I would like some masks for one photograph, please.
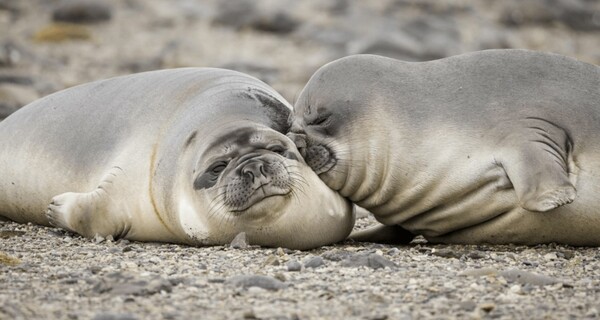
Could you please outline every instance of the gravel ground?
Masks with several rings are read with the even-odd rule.
[[[4,222],[0,226],[0,319],[233,319],[414,319],[429,318],[446,319],[459,318],[542,319],[595,318],[600,317],[600,250],[596,248],[576,248],[558,245],[524,246],[488,246],[430,245],[420,238],[405,246],[346,243],[305,251],[252,247],[237,249],[226,246],[200,248],[167,244],[85,239],[58,229]],[[372,224],[371,217],[358,219],[358,227]]]
[[[405,246],[344,243],[303,252],[238,245],[200,248],[167,244],[87,239],[56,229],[0,221],[0,319],[232,319],[320,319],[523,318],[600,318],[600,249],[556,245],[524,246],[486,246],[432,245],[420,238]],[[189,66],[225,67],[248,73],[266,81],[292,102],[315,69],[334,59],[353,53],[377,53],[415,62],[489,48],[526,48],[560,53],[600,65],[600,1],[585,0],[473,1],[392,0],[370,1],[323,0],[305,1],[281,0],[246,1],[144,0],[101,1],[70,0],[71,7],[58,0],[0,0],[0,119],[38,97],[85,82],[145,70]],[[370,215],[357,219],[357,229],[375,223]]]

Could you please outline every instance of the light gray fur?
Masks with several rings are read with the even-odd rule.
[[[43,98],[21,109],[0,123],[0,214],[18,222],[32,222],[45,225],[52,223],[90,237],[96,234],[119,236],[134,240],[179,242],[199,245],[228,243],[238,232],[247,231],[253,244],[307,248],[341,240],[351,230],[351,211],[341,198],[332,192],[315,177],[305,174],[305,185],[291,198],[268,200],[275,213],[263,208],[248,216],[234,217],[215,198],[219,191],[194,190],[193,185],[198,164],[220,150],[221,146],[209,147],[216,138],[245,126],[255,129],[259,137],[272,136],[278,139],[287,126],[287,111],[292,107],[269,86],[252,77],[233,71],[205,68],[182,68],[143,73],[94,82],[65,90]],[[322,206],[305,215],[321,212],[323,218],[306,218],[312,222],[335,230],[333,237],[312,234],[303,228],[320,227],[302,221],[305,204],[297,203],[314,192],[320,192],[314,204]],[[256,99],[257,92],[268,95],[282,105],[282,110],[273,109]],[[306,164],[299,162],[293,165],[302,173]]]
[[[350,56],[333,62],[316,71],[295,104],[295,117],[291,135],[304,144],[323,143],[338,151],[338,166],[319,175],[328,185],[372,213],[385,225],[401,227],[415,234],[422,234],[431,241],[454,243],[516,243],[531,244],[555,242],[577,245],[600,245],[600,67],[555,54],[518,50],[489,50],[460,55],[430,62],[410,63],[372,55]],[[306,108],[310,105],[313,110],[334,112],[329,131],[318,131],[307,124]],[[367,241],[370,235],[360,234],[356,237]]]

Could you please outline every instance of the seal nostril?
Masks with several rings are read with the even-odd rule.
[[[262,175],[266,177],[266,173],[264,169],[264,165],[262,164],[263,163],[259,164],[259,170]]]

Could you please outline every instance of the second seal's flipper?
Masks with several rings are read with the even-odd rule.
[[[349,236],[349,239],[359,242],[367,242],[387,244],[408,244],[414,239],[415,235],[404,229],[398,225],[386,226],[388,225],[379,225],[367,229],[354,232]]]
[[[572,171],[573,165],[571,152],[572,144],[567,133],[555,124],[547,120],[533,117],[528,117],[525,122],[527,125],[525,130],[508,135],[500,154],[495,157],[506,172],[518,196],[521,207],[530,211],[544,212],[572,202],[576,196],[576,191],[573,180],[574,176]]]

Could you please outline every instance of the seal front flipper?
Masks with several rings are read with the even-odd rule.
[[[354,232],[347,238],[359,242],[368,242],[386,244],[408,244],[414,239],[415,235],[408,231],[398,225],[392,225],[390,226],[381,224],[367,229]]]
[[[114,167],[105,176],[97,188],[90,192],[82,193],[67,192],[53,197],[46,211],[46,216],[51,225],[68,230],[89,238],[99,235],[104,237],[110,235],[119,238],[125,237],[131,226],[122,219],[123,213],[119,211],[118,204],[113,200],[119,196],[115,191],[114,177],[117,177],[117,171],[122,171],[119,167]]]
[[[576,191],[574,184],[575,175],[572,171],[575,167],[572,158],[572,143],[566,131],[556,124],[545,119],[534,117],[527,117],[525,121],[526,127],[525,132],[517,130],[506,137],[500,153],[496,155],[496,160],[505,170],[517,194],[521,207],[530,211],[544,212],[572,202],[576,196]]]

